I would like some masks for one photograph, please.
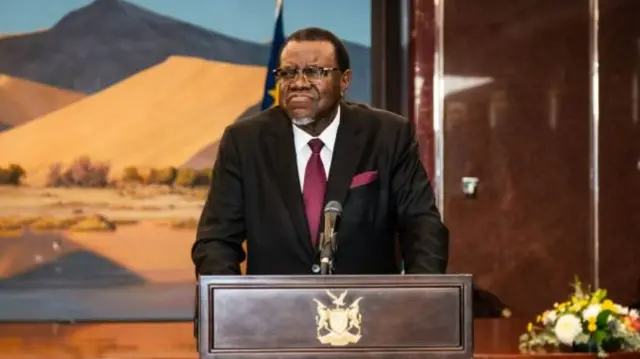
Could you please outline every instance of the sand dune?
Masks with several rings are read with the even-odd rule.
[[[117,278],[125,271],[145,281],[159,283],[189,282],[194,280],[194,271],[190,253],[195,237],[195,229],[173,229],[150,222],[142,222],[136,225],[120,226],[116,232],[59,232],[19,234],[14,237],[0,237],[0,283],[5,279],[35,270],[42,265],[54,263],[71,254],[90,253],[94,256],[86,256],[82,262],[88,269],[84,272],[104,278],[112,277]],[[104,261],[112,262],[112,267],[105,268]],[[242,273],[246,272],[246,262],[241,265]],[[66,277],[81,274],[75,273],[65,273]],[[77,264],[72,270],[78,270]],[[52,244],[59,243],[57,247]],[[32,276],[32,280],[38,276]]]
[[[190,251],[195,239],[195,230],[176,230],[148,222],[143,222],[137,225],[122,226],[114,233],[109,232],[105,233],[66,233],[67,237],[73,242],[86,249],[112,261],[121,267],[130,271],[150,282],[188,282],[194,279],[193,263],[191,261]],[[246,261],[241,264],[241,272],[246,273]],[[247,251],[246,242],[242,247]]]
[[[61,257],[78,250],[79,246],[74,243],[67,240],[64,236],[53,233],[30,233],[20,233],[15,236],[9,237],[0,234],[0,268],[0,281],[9,277],[23,273],[45,264],[54,262]]]
[[[125,271],[141,279],[154,282],[188,282],[194,279],[193,267],[190,257],[190,251],[195,235],[195,230],[175,230],[150,223],[143,223],[139,225],[121,226],[117,232],[61,232],[21,233],[13,237],[0,236],[0,283],[10,277],[34,271],[40,266],[55,263],[72,254],[84,254],[84,258],[75,261],[89,267],[84,272],[107,279],[110,275],[117,279]],[[60,273],[61,278],[75,277],[82,273]],[[67,270],[78,270],[78,264],[71,266],[67,265]],[[41,273],[30,277],[32,281],[45,274]],[[109,267],[104,266],[105,262],[112,263]]]
[[[23,124],[38,117],[45,115],[82,99],[85,95],[81,93],[60,89],[54,87],[23,79],[12,77],[4,74],[0,74],[0,122],[11,127]]]
[[[26,182],[32,185],[43,185],[50,164],[60,161],[67,163],[82,155],[87,155],[94,159],[111,163],[113,176],[119,176],[125,166],[157,167],[181,165],[208,144],[219,139],[225,127],[261,98],[266,68],[208,61],[200,59],[174,56],[160,64],[137,74],[101,92],[46,116],[0,134],[0,163],[18,163],[26,169],[28,175]]]
[[[109,232],[105,233],[96,232],[82,233],[65,233],[68,238],[82,247],[103,257],[107,258],[122,267],[151,282],[188,282],[194,279],[193,265],[191,261],[190,252],[195,236],[195,230],[174,230],[166,227],[162,227],[152,223],[144,222],[137,225],[127,226],[122,226],[114,233]]]

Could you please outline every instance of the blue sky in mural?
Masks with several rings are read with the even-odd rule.
[[[270,40],[273,31],[275,0],[126,0],[165,15],[201,26],[214,31],[252,42],[264,42]],[[284,26],[287,34],[306,26],[318,26],[328,28],[337,34],[344,40],[370,46],[370,0],[285,0]],[[27,32],[50,27],[69,11],[89,4],[92,0],[1,0],[0,5],[0,33],[14,33]]]

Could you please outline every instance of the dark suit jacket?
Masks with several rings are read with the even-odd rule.
[[[404,118],[386,111],[342,102],[341,117],[326,192],[326,202],[333,200],[340,202],[343,208],[338,234],[338,248],[335,258],[335,274],[398,274],[401,269],[395,257],[395,238],[398,233],[406,273],[445,273],[448,255],[448,231],[441,221],[428,178],[419,157],[419,149],[412,124]],[[292,125],[282,108],[274,107],[228,127],[223,134],[212,176],[211,188],[200,219],[192,256],[198,274],[240,274],[239,264],[246,258],[241,243],[247,239],[247,275],[312,274],[312,266],[319,263],[319,251],[311,246],[296,164]],[[378,171],[375,181],[350,189],[354,176],[367,171]]]

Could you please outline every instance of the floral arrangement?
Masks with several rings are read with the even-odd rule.
[[[520,351],[524,353],[529,352],[545,352],[548,348],[563,349],[576,352],[596,352],[600,358],[612,352],[633,352],[640,351],[640,321],[638,311],[624,307],[607,298],[607,292],[604,288],[591,291],[590,287],[585,291],[582,287],[580,281],[577,277],[573,286],[574,292],[568,301],[554,304],[554,308],[544,312],[536,318],[536,323],[528,323],[527,332],[520,336]]]

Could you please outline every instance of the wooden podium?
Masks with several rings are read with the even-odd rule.
[[[412,358],[469,359],[473,357],[472,338],[472,281],[470,275],[410,275],[354,276],[335,275],[331,276],[200,276],[199,281],[198,349],[201,358]]]

